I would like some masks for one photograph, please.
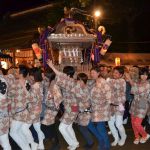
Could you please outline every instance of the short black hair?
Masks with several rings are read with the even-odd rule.
[[[81,80],[86,84],[87,83],[88,77],[85,73],[79,73],[77,76],[77,80]]]
[[[24,78],[26,78],[28,74],[28,72],[29,72],[27,67],[24,65],[19,65],[19,74],[22,74]]]
[[[99,66],[100,68],[102,67],[106,67],[108,66],[104,64],[100,64]]]
[[[41,69],[39,68],[34,68],[33,77],[34,75],[34,81],[37,82],[41,82],[43,80],[42,75]]]
[[[113,69],[113,70],[117,70],[119,73],[123,75],[124,73],[124,67],[122,66],[118,66]]]
[[[8,71],[8,69],[1,68],[1,70],[3,74],[3,75],[7,75]]]
[[[33,76],[35,69],[35,67],[31,68],[29,70],[29,75],[32,76]]]
[[[54,71],[49,67],[46,69],[45,75],[49,80],[50,82],[54,80],[56,75]]]
[[[65,66],[63,69],[63,73],[67,74],[66,75],[71,77],[72,79],[75,73],[75,70],[73,66]]]
[[[99,66],[95,66],[93,67],[92,67],[90,71],[94,70],[95,71],[98,73],[100,73],[100,67]]]
[[[149,71],[148,68],[144,67],[143,67],[139,69],[139,75],[145,75],[146,73],[147,77],[149,75]]]

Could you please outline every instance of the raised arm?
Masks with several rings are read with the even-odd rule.
[[[54,71],[56,75],[60,75],[61,73],[61,72],[57,70],[54,66],[52,62],[52,60],[48,59],[47,62],[48,66]]]
[[[74,79],[71,78],[65,74],[57,70],[54,66],[51,60],[48,60],[47,63],[49,66],[55,73],[57,75],[56,80],[56,84],[61,87],[67,89],[65,90],[71,91],[71,89],[75,86],[75,82]]]

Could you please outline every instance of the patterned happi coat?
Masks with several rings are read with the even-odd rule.
[[[72,124],[76,120],[78,113],[78,103],[76,98],[74,94],[72,93],[71,93],[70,89],[72,89],[72,88],[75,84],[75,83],[74,79],[72,79],[68,77],[64,74],[63,73],[58,76],[57,76],[56,80],[56,84],[61,87],[63,98],[64,109],[65,109],[64,113],[61,119],[62,122],[69,125],[70,124]]]
[[[29,113],[29,117],[30,123],[35,123],[40,122],[40,115],[42,111],[42,107],[43,93],[43,89],[42,82],[36,82],[31,88],[31,89],[30,93],[32,98],[31,97],[32,101],[30,101],[29,106],[29,110],[28,108],[30,115]]]
[[[42,102],[43,104],[42,103],[43,107],[42,110],[43,108],[45,112],[45,103],[47,96],[50,84],[49,79],[46,77],[45,76],[42,82],[43,90],[43,98]],[[51,86],[52,86],[52,85],[51,84]]]
[[[42,82],[43,86],[43,92],[44,96],[46,96],[49,89],[50,83],[48,78],[46,77],[45,76]]]
[[[12,114],[13,112],[13,119],[19,121],[23,122],[30,123],[29,116],[29,112],[27,108],[28,104],[31,100],[31,96],[29,90],[30,90],[30,86],[28,81],[26,79],[25,84],[26,85],[21,85],[19,81],[20,80],[15,80],[13,85],[11,87],[8,92],[8,98],[12,100],[11,102],[13,103],[11,109]]]
[[[10,93],[9,92],[12,88],[12,84],[13,86],[15,82],[15,78],[14,75],[10,74],[5,76],[4,76],[7,82],[8,86],[7,90],[8,92],[6,93]],[[9,115],[11,116],[15,113],[14,109],[15,105],[13,104],[16,104],[12,101],[14,101],[13,97],[11,98],[10,99],[7,95],[8,100],[10,101],[9,108]]]
[[[27,79],[29,82],[31,86],[35,83],[34,79],[33,79],[29,76],[28,75]]]
[[[0,136],[8,133],[9,131],[10,122],[9,121],[9,113],[8,106],[10,103],[9,99],[7,97],[7,90],[8,86],[6,81],[4,77],[1,75],[0,76]]]
[[[48,78],[44,76],[42,82],[43,89],[43,93],[42,106],[41,119],[43,120],[45,113],[46,107],[45,103],[47,95],[49,89],[50,83]]]
[[[150,117],[150,98],[148,102],[148,107],[147,116]]]
[[[15,79],[14,75],[10,74],[7,75],[3,77],[7,80],[7,82],[9,85],[10,87],[15,81]],[[9,88],[9,87],[8,86],[8,88]]]
[[[150,83],[147,81],[143,83],[138,82],[140,83],[135,83],[133,84],[131,89],[131,93],[134,94],[134,100],[132,102],[130,110],[131,115],[136,116],[134,117],[145,118],[146,114],[148,113],[150,100]]]
[[[126,99],[126,83],[124,79],[120,78],[121,79],[107,79],[107,83],[108,82],[110,86],[112,91],[112,95],[111,108],[111,113],[112,117],[114,115],[122,115],[124,114],[124,110],[120,110],[119,107],[119,105],[123,104],[122,105],[124,106]]]
[[[90,91],[91,91],[91,89],[95,86],[96,82],[95,80],[91,79],[87,81],[87,85]]]
[[[147,115],[150,116],[150,97],[148,103],[148,108]],[[150,80],[148,80],[149,82],[150,84]]]
[[[81,84],[79,83],[81,82],[75,82],[74,88],[73,86],[71,90],[71,91],[75,96],[77,100],[79,108],[79,111],[76,122],[77,123],[82,126],[87,126],[89,123],[91,119],[91,113],[90,109],[91,111],[90,99],[90,95],[89,91],[90,92],[88,88],[88,86]]]
[[[96,83],[92,90],[91,91],[91,97],[92,113],[92,117],[91,115],[92,122],[108,121],[110,118],[110,105],[112,96],[111,89],[109,85],[105,79],[101,78],[99,78],[96,82]]]
[[[44,114],[44,118],[41,123],[45,125],[50,125],[55,123],[55,118],[58,112],[59,106],[62,100],[62,96],[60,88],[55,84],[55,80],[54,82],[51,82],[50,87],[49,85],[48,91],[46,95],[45,100],[46,109]]]
[[[83,126],[87,126],[89,123],[91,119],[91,110],[92,112],[91,107],[91,101],[90,92],[95,85],[96,81],[94,80],[88,80],[86,84],[86,87],[84,87],[84,90],[81,86],[80,88],[80,92],[77,93],[79,93],[77,96],[79,104],[79,108],[81,108],[78,110],[82,112],[79,112],[77,119],[77,121],[76,121],[79,125]],[[90,110],[90,111],[84,112],[82,111],[87,109]],[[81,97],[79,97],[79,95],[80,93]],[[78,86],[76,86],[78,89],[79,84]]]

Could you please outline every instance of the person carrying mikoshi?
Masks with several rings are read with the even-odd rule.
[[[110,150],[110,143],[108,135],[106,128],[106,122],[109,121],[110,117],[110,106],[112,95],[111,89],[108,83],[104,78],[100,76],[100,68],[96,66],[97,67],[93,67],[90,72],[91,74],[92,79],[95,80],[95,84],[93,84],[93,86],[90,91],[91,108],[92,110],[91,115],[91,119],[89,124],[88,125],[89,130],[93,133],[98,141],[98,150]]]
[[[43,78],[42,77],[42,73],[40,68],[35,68],[34,73],[33,71],[34,83],[31,87],[31,91],[30,92],[32,101],[29,104],[29,108],[28,108],[30,115],[29,114],[29,119],[34,128],[37,133],[39,142],[38,143],[38,147],[36,148],[41,149],[43,150],[44,148],[44,142],[43,142],[45,137],[43,131],[42,133],[41,126],[40,117],[42,110],[43,91],[43,86],[42,82]],[[25,134],[27,139],[30,141],[28,138],[29,135]],[[23,126],[23,129],[26,129],[27,126]]]
[[[65,109],[64,113],[61,119],[61,122],[59,126],[59,130],[68,144],[69,145],[68,148],[70,150],[75,150],[78,146],[79,148],[79,142],[77,141],[75,133],[72,126],[73,124],[76,120],[78,113],[78,104],[77,99],[76,99],[74,94],[67,90],[71,88],[73,83],[74,86],[74,81],[73,77],[75,72],[74,68],[71,66],[65,66],[63,70],[63,73],[60,72],[53,66],[52,61],[48,60],[48,62],[47,62],[49,66],[55,72],[57,76],[57,84],[61,87],[63,98],[64,109]],[[73,82],[66,82],[67,78],[71,80]],[[65,88],[64,89],[64,84],[65,86]],[[60,83],[65,83],[63,84]]]
[[[113,96],[111,104],[111,117],[109,122],[108,120],[108,124],[113,136],[115,140],[114,141],[114,142],[110,145],[115,146],[118,144],[119,146],[123,146],[125,143],[127,135],[126,135],[124,126],[123,125],[123,121],[124,109],[125,111],[124,106],[126,99],[126,83],[124,79],[123,78],[124,72],[124,68],[122,66],[118,66],[113,69],[113,78],[111,79],[108,78],[107,81],[109,84],[111,88],[112,94]],[[119,136],[120,134],[120,138],[119,140]]]
[[[8,105],[9,105],[11,101],[10,102],[7,96],[8,86],[8,85],[3,75],[0,74],[0,145],[2,146],[3,150],[11,150],[11,146],[10,145],[8,136],[10,124],[10,118],[9,114]]]
[[[52,143],[50,149],[51,150],[57,149],[58,150],[60,149],[60,144],[58,136],[58,131],[56,127],[56,117],[59,111],[59,107],[61,102],[62,102],[62,93],[59,86],[57,84],[56,86],[55,73],[51,70],[50,69],[46,72],[45,77],[50,81],[46,81],[49,85],[47,88],[45,85],[45,95],[43,104],[45,108],[43,116],[41,120],[41,128],[45,136],[45,139],[50,139]]]
[[[31,138],[30,143],[32,148],[35,148],[37,145],[34,141],[29,129],[30,128],[26,128],[26,130],[23,129],[23,126],[26,125],[31,126],[31,123],[29,118],[29,114],[28,105],[31,100],[30,91],[31,87],[29,83],[26,78],[28,74],[28,68],[25,66],[20,64],[19,69],[18,79],[15,80],[13,84],[10,88],[8,92],[8,97],[12,100],[13,106],[11,109],[12,115],[12,121],[10,127],[10,135],[13,139],[18,145],[22,150],[29,150],[31,149],[27,138],[25,134],[28,133],[29,133]]]

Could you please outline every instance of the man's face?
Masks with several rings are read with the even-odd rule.
[[[101,74],[103,77],[107,76],[108,72],[108,68],[107,67],[103,67],[103,71],[102,69]]]
[[[104,69],[104,67],[100,67],[100,71],[101,73]]]
[[[94,70],[91,70],[90,74],[92,79],[97,79],[99,77],[99,73]]]

